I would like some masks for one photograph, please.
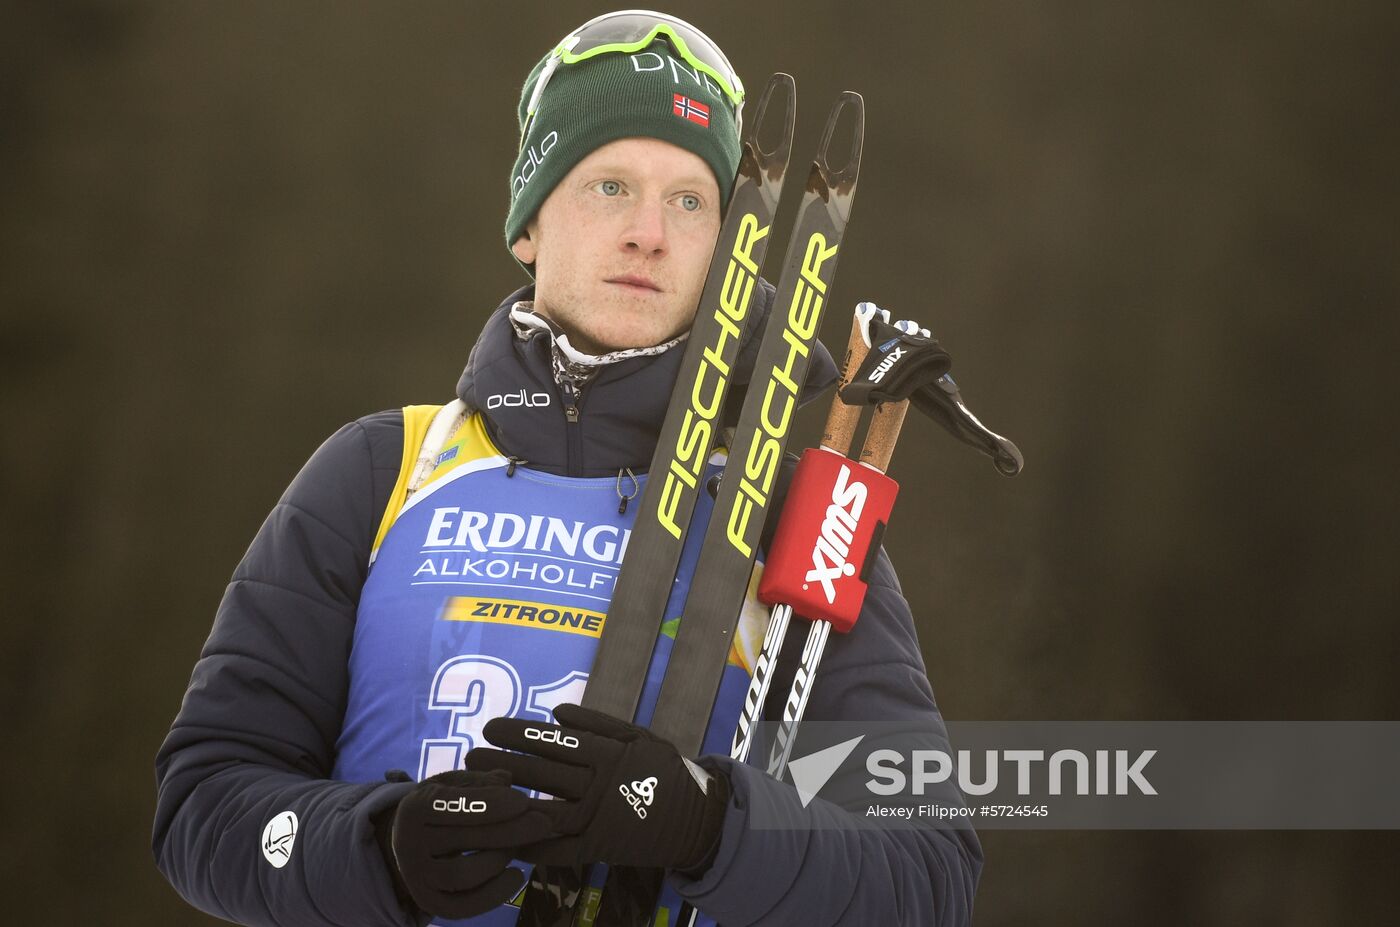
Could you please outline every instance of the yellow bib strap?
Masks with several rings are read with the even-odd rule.
[[[404,435],[401,465],[398,478],[387,503],[371,552],[371,561],[406,500],[409,486],[415,471],[419,453],[429,427],[437,413],[442,407],[438,405],[416,405],[404,407]]]

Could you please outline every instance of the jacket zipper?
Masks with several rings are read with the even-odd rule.
[[[582,437],[580,420],[582,403],[587,386],[581,392],[571,383],[565,383],[562,388],[566,421],[567,449],[567,472],[570,477],[582,477]]]

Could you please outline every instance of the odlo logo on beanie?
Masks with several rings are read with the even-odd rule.
[[[518,196],[535,176],[548,154],[558,142],[559,136],[557,131],[550,131],[538,144],[529,146],[525,153],[525,161],[520,171],[512,181],[512,197]]]

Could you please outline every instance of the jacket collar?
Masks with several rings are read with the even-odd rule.
[[[531,285],[508,296],[488,319],[459,380],[457,394],[469,408],[482,411],[489,433],[503,453],[527,461],[530,468],[561,475],[592,477],[614,476],[625,468],[642,474],[649,466],[685,349],[685,340],[654,356],[630,357],[602,366],[587,384],[577,404],[577,423],[570,423],[565,410],[571,399],[555,381],[549,331],[535,331],[526,341],[518,338],[508,316],[517,301],[534,299]],[[759,344],[762,320],[768,317],[774,291],[768,282],[760,280],[760,302],[746,326],[724,415],[727,425],[736,421],[746,384],[751,378]],[[818,342],[813,352],[799,402],[808,403],[836,380],[836,367],[828,351]]]

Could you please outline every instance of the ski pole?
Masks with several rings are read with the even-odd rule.
[[[785,772],[795,738],[811,694],[816,673],[832,628],[832,622],[820,618],[811,622],[798,667],[780,723],[767,772],[780,781]],[[909,400],[876,405],[859,458],[861,464],[883,476],[887,470],[909,406]]]
[[[862,319],[867,321],[880,311],[873,303],[863,302],[855,307],[852,324],[835,394],[830,407],[820,446],[844,458],[848,452],[862,413],[862,408],[842,402],[840,391],[850,383],[869,350],[863,331]],[[752,746],[753,726],[761,710],[770,688],[772,673],[783,644],[792,613],[791,605],[780,603],[773,608],[741,711],[731,748],[731,757],[741,762],[746,761]]]
[[[764,679],[755,679],[741,719],[751,725],[766,696],[766,688],[793,611],[812,621],[767,763],[767,771],[777,779],[783,776],[830,632],[850,632],[859,616],[867,582],[899,486],[885,474],[910,403],[962,440],[989,455],[1002,475],[1015,475],[1023,467],[1020,452],[1012,442],[987,430],[966,407],[948,372],[952,361],[927,331],[911,321],[889,325],[887,312],[877,310],[856,316],[865,353],[854,373],[846,369],[838,397],[852,430],[866,404],[876,409],[857,465],[832,446],[807,451],[799,464],[759,589],[759,600],[774,606],[773,642],[765,636]],[[748,751],[749,745],[736,735],[735,747]],[[746,742],[753,734],[745,729],[741,736]]]
[[[921,329],[910,320],[889,325],[889,313],[868,302],[857,305],[838,387],[831,406],[820,447],[805,453],[793,481],[786,513],[779,529],[760,589],[761,600],[774,606],[732,743],[731,756],[744,762],[751,751],[755,720],[762,709],[795,605],[805,603],[807,617],[837,617],[840,631],[850,631],[863,598],[863,578],[854,585],[843,582],[839,604],[834,582],[854,573],[855,568],[846,558],[860,559],[878,533],[878,521],[887,517],[897,487],[889,480],[876,495],[875,504],[867,507],[868,481],[845,484],[851,462],[846,458],[864,406],[846,401],[843,394],[866,362],[873,331],[914,336]],[[816,562],[819,556],[840,567],[820,579],[819,586],[827,595],[822,603],[805,594],[813,578],[805,565]],[[852,552],[856,523],[863,515],[865,519],[859,551]],[[811,646],[823,646],[829,626],[808,641]],[[832,508],[840,494],[841,504]]]
[[[781,779],[785,772],[795,738],[811,694],[816,673],[833,626],[831,621],[818,618],[811,622],[799,665],[781,719],[767,770],[774,778]],[[883,477],[889,465],[908,407],[908,400],[876,405],[860,456],[860,463]]]

